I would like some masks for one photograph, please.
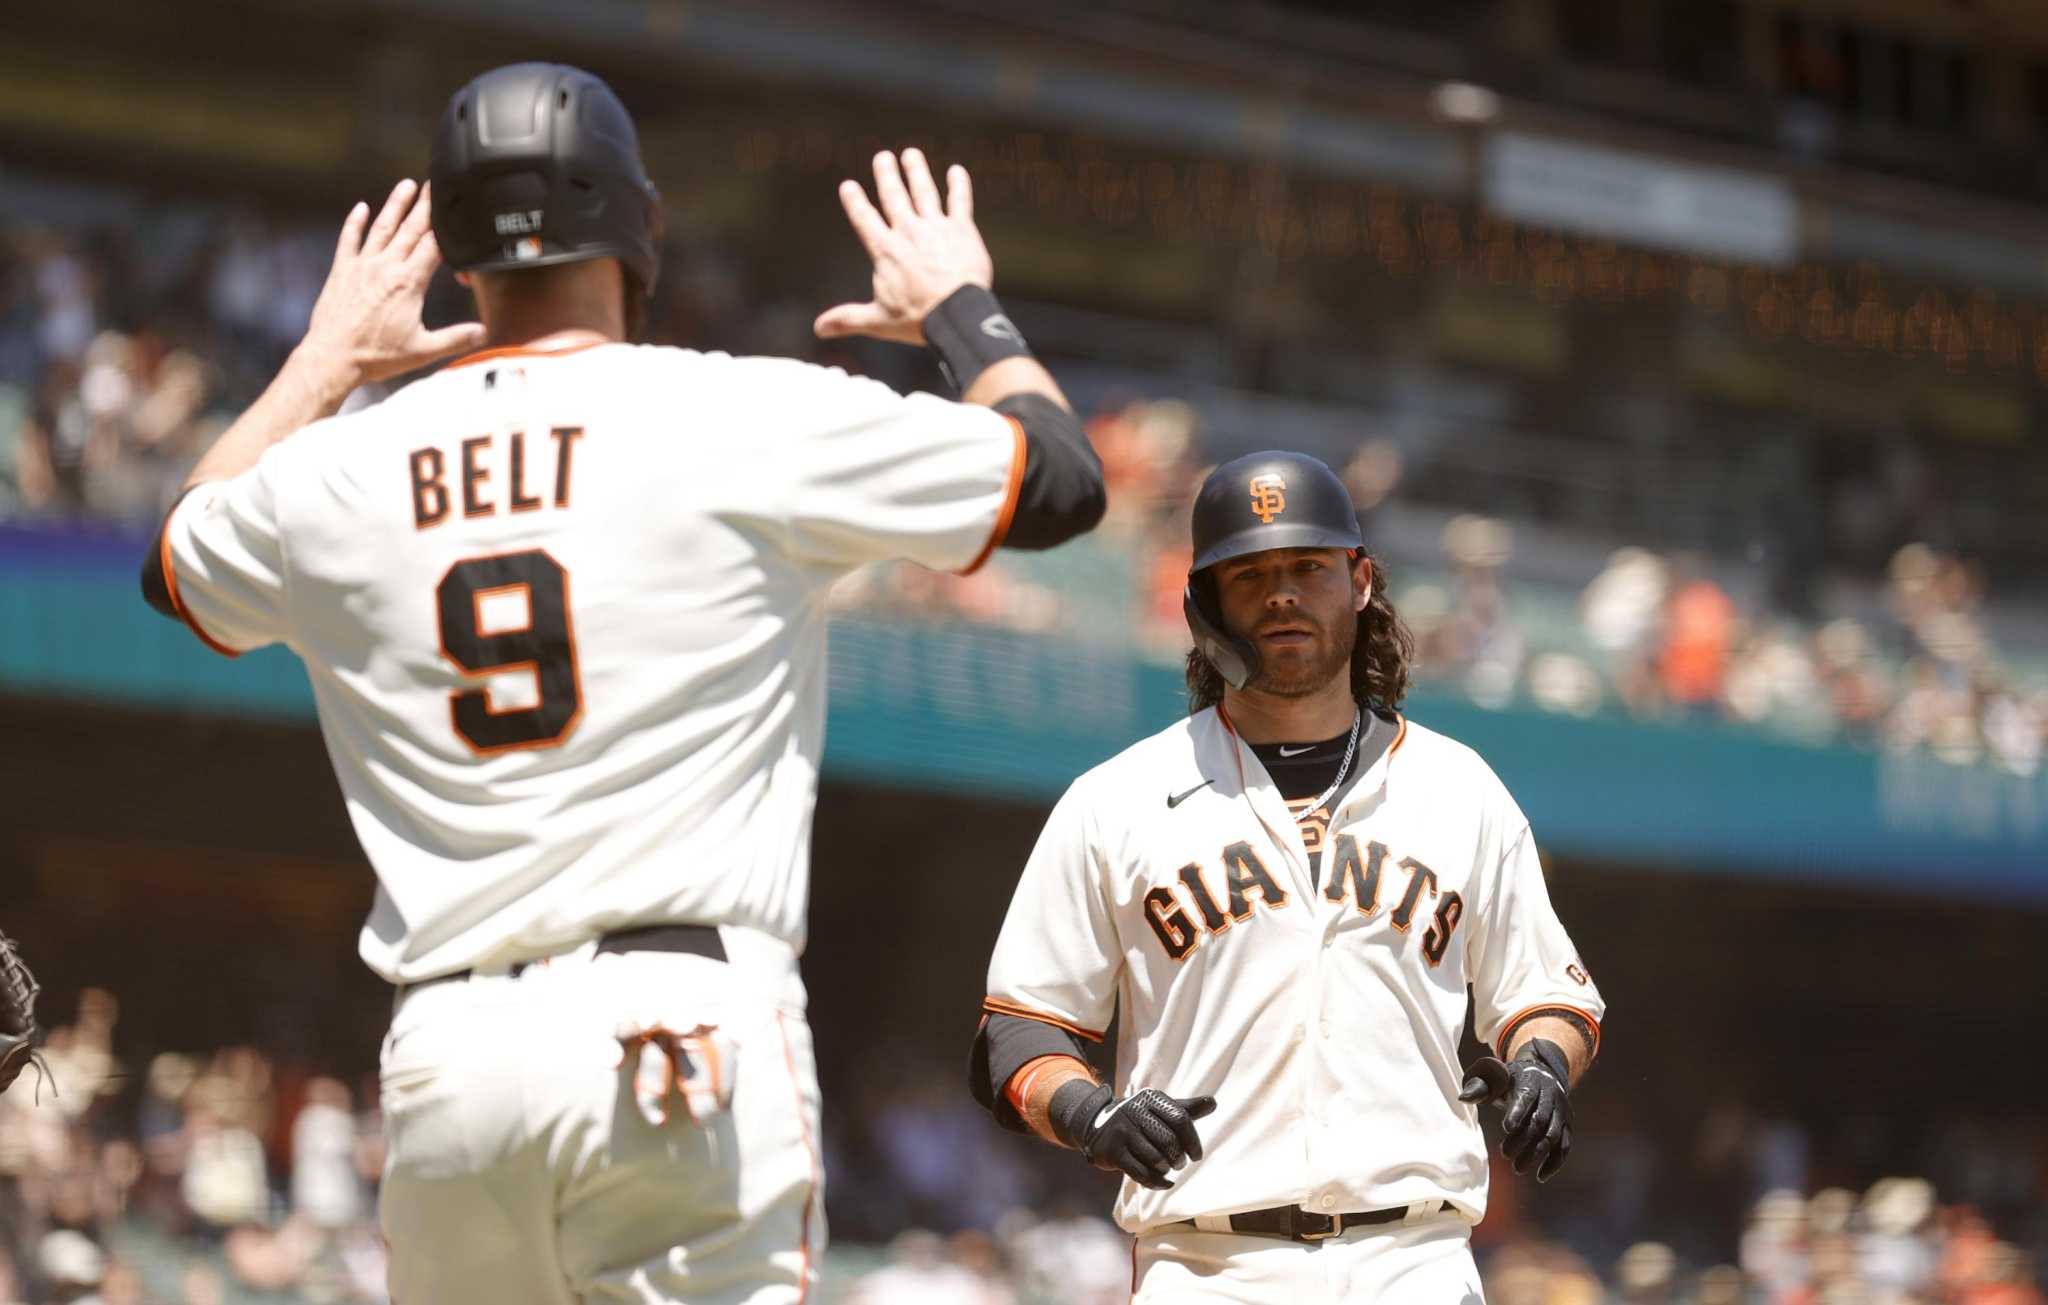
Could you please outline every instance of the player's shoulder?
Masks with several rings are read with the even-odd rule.
[[[804,414],[823,411],[843,417],[869,409],[885,409],[909,399],[919,402],[940,402],[933,396],[905,396],[879,380],[846,371],[842,367],[782,356],[699,351],[672,347],[640,346],[643,356],[634,362],[686,379],[694,402],[712,396],[742,403],[755,414]]]
[[[1396,717],[1397,736],[1393,744],[1394,754],[1393,764],[1417,769],[1470,793],[1482,793],[1490,797],[1509,798],[1508,790],[1491,766],[1475,749],[1463,742],[1405,716]]]
[[[1205,750],[1225,745],[1228,734],[1212,708],[1178,719],[1166,727],[1139,740],[1078,776],[1069,791],[1086,798],[1119,801],[1132,789],[1156,787],[1184,775],[1199,775]]]
[[[723,379],[754,387],[793,387],[797,389],[868,388],[888,389],[877,381],[849,373],[843,368],[785,356],[704,351],[676,346],[638,345],[613,348],[615,365],[691,372],[714,379]]]

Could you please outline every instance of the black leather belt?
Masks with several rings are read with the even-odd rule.
[[[1231,1230],[1238,1233],[1278,1237],[1304,1243],[1313,1243],[1336,1236],[1351,1228],[1400,1222],[1409,1216],[1409,1207],[1404,1206],[1364,1212],[1324,1214],[1289,1205],[1237,1213],[1229,1216]],[[1452,1209],[1449,1201],[1438,1201],[1433,1209],[1425,1209],[1422,1214],[1436,1214]],[[1198,1226],[1192,1219],[1165,1225],[1166,1228],[1193,1229]]]
[[[667,924],[635,927],[606,933],[598,940],[598,953],[657,952],[692,954],[723,962],[728,959],[717,926],[702,924]],[[471,977],[473,970],[465,969],[407,985],[408,992],[443,982]],[[514,977],[536,962],[519,962],[511,966],[508,973]]]

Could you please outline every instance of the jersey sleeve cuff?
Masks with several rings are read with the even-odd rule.
[[[1100,1043],[1105,1039],[1103,1031],[1087,1029],[1053,1014],[989,995],[984,1002],[984,1010],[991,1014],[1002,1014],[1047,1024],[1089,1041]]]
[[[163,575],[165,588],[172,610],[206,647],[223,656],[233,659],[242,656],[244,651],[230,647],[211,636],[199,623],[181,598],[172,545],[172,530],[176,514],[190,499],[190,492],[173,508],[159,537],[159,562]]]
[[[1589,1056],[1597,1059],[1601,1038],[1600,1021],[1593,1013],[1580,1008],[1560,1003],[1544,1003],[1520,1010],[1503,1023],[1493,1043],[1496,1052],[1503,1055],[1517,1029],[1532,1018],[1547,1016],[1561,1018],[1578,1027],[1589,1043]]]
[[[967,566],[956,573],[962,576],[972,575],[982,567],[1007,537],[1020,500],[1028,457],[1028,444],[1023,426],[1017,419],[1006,414],[998,414],[1010,426],[1013,439],[1012,460],[1006,483],[1004,498],[991,534],[983,548]]]

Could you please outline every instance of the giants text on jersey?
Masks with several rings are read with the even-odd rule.
[[[1311,1211],[1370,1211],[1445,1199],[1471,1221],[1484,1215],[1487,1163],[1476,1108],[1460,1102],[1459,1043],[1470,985],[1478,1037],[1499,1047],[1525,1017],[1544,1010],[1568,1012],[1596,1036],[1604,1005],[1551,907],[1528,824],[1501,783],[1471,749],[1410,722],[1375,721],[1373,729],[1396,732],[1330,811],[1316,873],[1301,827],[1251,747],[1212,708],[1143,741],[1078,779],[1056,807],[1022,876],[990,966],[987,1010],[1098,1037],[1120,1006],[1117,1094],[1152,1086],[1179,1098],[1214,1095],[1218,1110],[1200,1125],[1206,1152],[1163,1191],[1123,1183],[1117,1221],[1134,1234],[1180,1220],[1297,1204]]]

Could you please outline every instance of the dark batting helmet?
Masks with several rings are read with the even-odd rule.
[[[617,257],[642,295],[652,291],[661,226],[659,195],[644,171],[633,120],[611,89],[597,76],[563,64],[525,63],[497,68],[478,77],[450,98],[430,151],[434,235],[449,266],[462,271],[546,266],[599,257]]]
[[[1242,457],[1217,467],[1202,484],[1192,512],[1193,559],[1184,596],[1184,612],[1197,647],[1230,686],[1241,690],[1258,672],[1260,659],[1255,642],[1227,631],[1213,580],[1205,571],[1219,562],[1261,551],[1290,548],[1334,548],[1353,552],[1364,547],[1356,513],[1344,484],[1328,466],[1314,457],[1294,452],[1268,451]]]

